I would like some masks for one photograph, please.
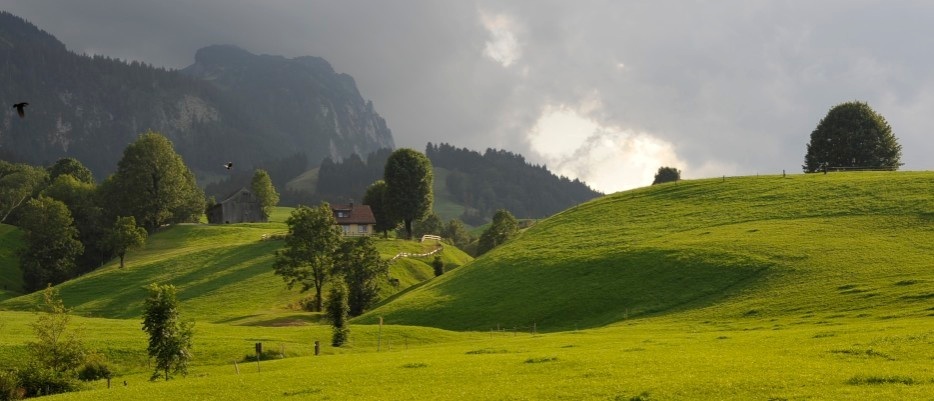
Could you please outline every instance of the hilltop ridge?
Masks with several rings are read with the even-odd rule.
[[[780,316],[809,313],[828,315],[923,316],[932,313],[918,301],[931,298],[934,288],[934,206],[934,172],[867,172],[805,175],[719,178],[676,182],[614,194],[574,207],[536,224],[517,239],[498,248],[461,269],[410,292],[360,318],[359,323],[371,322],[376,315],[398,324],[422,325],[457,330],[487,330],[494,326],[532,326],[548,331],[600,326],[644,316],[677,313],[707,318]]]

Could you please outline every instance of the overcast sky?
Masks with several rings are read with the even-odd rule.
[[[73,51],[139,61],[177,69],[192,64],[196,49],[213,44],[233,44],[257,54],[324,57],[337,71],[353,75],[361,92],[387,121],[397,145],[423,151],[426,142],[444,142],[481,151],[491,147],[517,152],[559,174],[582,180],[604,193],[648,185],[659,166],[679,167],[684,178],[764,174],[799,173],[811,131],[833,105],[852,100],[865,101],[887,119],[903,148],[903,170],[934,170],[934,163],[934,13],[934,1],[636,1],[450,0],[388,1],[208,0],[194,1],[56,0],[3,0],[1,8],[26,19],[56,36]]]

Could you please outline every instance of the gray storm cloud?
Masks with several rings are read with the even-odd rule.
[[[6,2],[2,8],[25,18],[53,34],[74,51],[101,54],[176,68],[191,64],[196,48],[218,43],[235,44],[256,53],[321,56],[356,79],[361,91],[387,120],[399,145],[422,150],[426,142],[446,142],[479,150],[494,146],[523,154],[532,162],[545,163],[607,192],[645,184],[653,178],[642,165],[677,163],[687,177],[800,171],[809,134],[832,105],[856,99],[866,101],[887,118],[904,148],[904,169],[934,169],[934,140],[926,132],[934,123],[934,70],[929,49],[934,48],[934,4],[923,2],[843,1],[806,2],[732,1],[498,1],[231,1],[227,0],[136,2],[115,0],[57,1]],[[562,110],[572,111],[579,125],[567,127],[566,138],[542,127],[551,121],[558,126]],[[612,165],[618,178],[597,178],[593,172]],[[567,161],[546,150],[555,144],[566,146]]]

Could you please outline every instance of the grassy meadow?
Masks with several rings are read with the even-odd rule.
[[[330,328],[296,306],[304,294],[289,290],[271,271],[272,253],[282,242],[261,240],[261,234],[283,232],[288,209],[280,208],[270,224],[180,225],[154,235],[145,249],[129,252],[125,270],[114,263],[58,287],[86,341],[114,363],[118,376],[109,390],[104,381],[90,383],[86,391],[49,397],[66,400],[150,399],[413,400],[529,400],[552,399],[635,400],[708,399],[747,400],[934,399],[934,181],[934,172],[881,172],[723,178],[677,182],[614,194],[589,202],[534,224],[513,241],[475,260],[450,246],[441,253],[449,272],[435,279],[426,258],[397,260],[390,269],[400,286],[383,290],[386,298],[376,309],[352,321],[350,345],[340,348],[329,347]],[[150,383],[139,314],[145,286],[154,280],[178,285],[183,317],[196,320],[193,364],[188,377]],[[38,297],[30,295],[0,301],[0,366],[23,357]],[[382,239],[376,242],[382,256],[431,250],[435,245]],[[287,358],[246,363],[256,341],[283,353]],[[321,341],[322,355],[314,356],[314,340]]]

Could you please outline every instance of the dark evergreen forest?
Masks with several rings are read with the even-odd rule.
[[[461,219],[469,224],[476,224],[478,218],[487,219],[499,209],[506,209],[518,218],[542,218],[602,195],[579,180],[555,175],[543,165],[534,165],[527,162],[523,156],[507,151],[488,148],[483,154],[465,148],[461,149],[444,143],[436,145],[429,143],[426,148],[426,154],[434,166],[450,170],[446,182],[447,189],[457,202],[472,210]]]

